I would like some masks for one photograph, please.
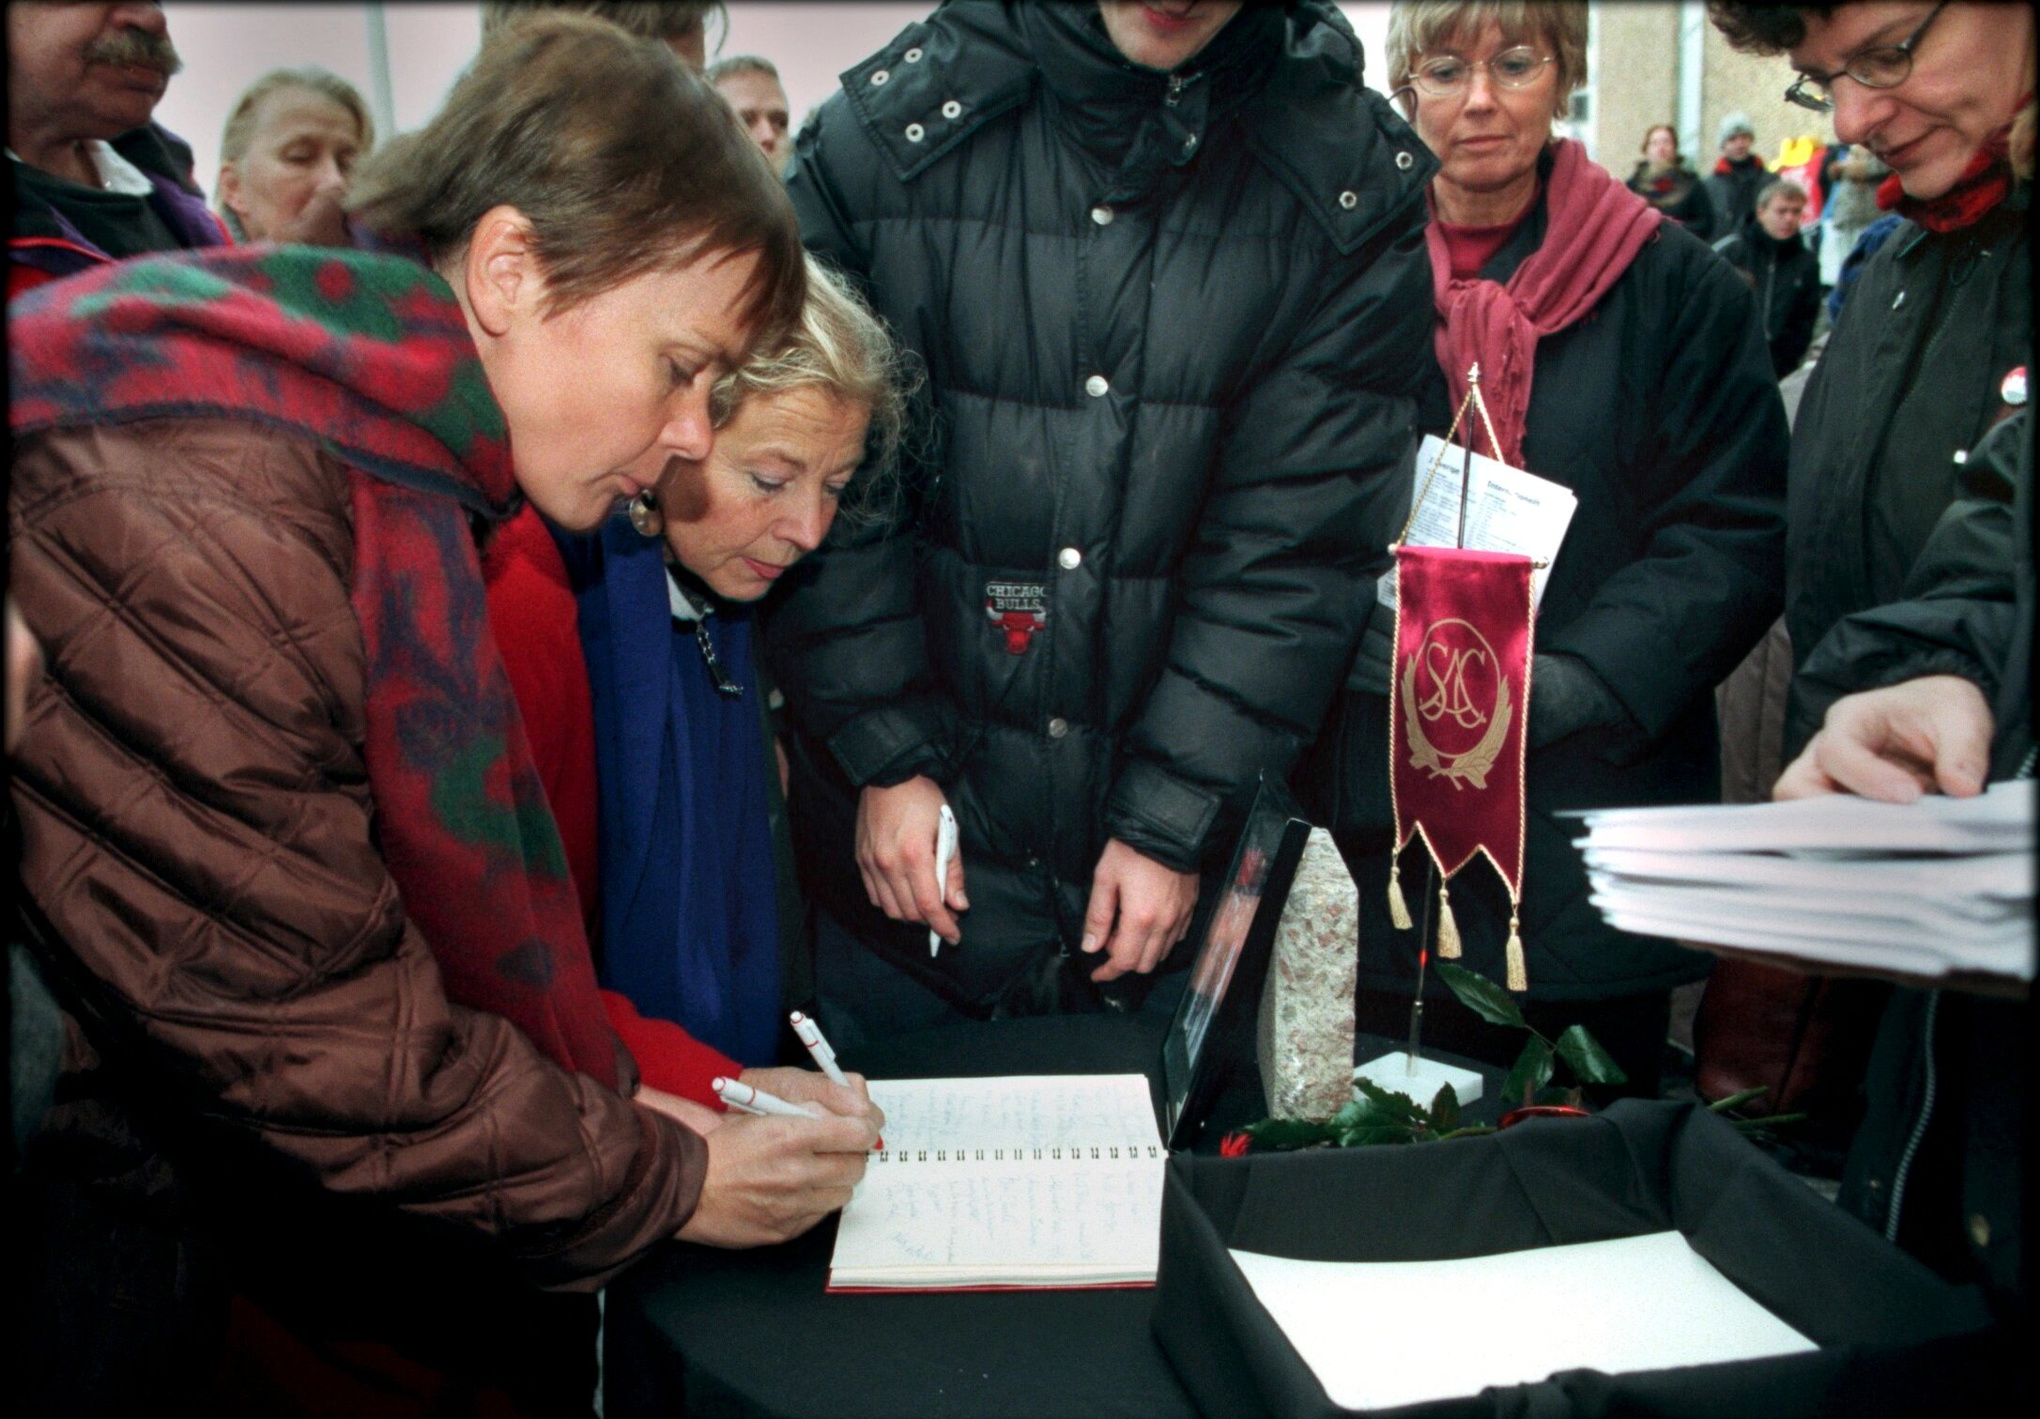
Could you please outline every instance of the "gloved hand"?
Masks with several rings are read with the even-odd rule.
[[[1395,615],[1389,608],[1376,605],[1364,630],[1347,682],[1350,687],[1377,694],[1390,693]]]
[[[1568,654],[1536,654],[1528,728],[1528,748],[1536,750],[1588,728],[1631,726],[1630,718],[1625,708],[1601,679],[1581,660]]]

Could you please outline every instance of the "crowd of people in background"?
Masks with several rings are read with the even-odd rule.
[[[1520,1042],[1423,977],[1389,914],[1391,611],[1375,595],[1411,503],[1416,439],[1451,429],[1479,366],[1493,456],[1570,488],[1579,506],[1536,619],[1521,906],[1480,878],[1456,907],[1467,967],[1495,979],[1519,923],[1537,1029],[1589,1028],[1642,1096],[1657,1095],[1674,990],[1716,972],[1715,1038],[1737,1031],[1727,1005],[1805,988],[1607,924],[1590,903],[1571,810],[1719,800],[1739,745],[1774,745],[1758,795],[1968,793],[2031,770],[2030,269],[2035,21],[2024,6],[1709,4],[1712,22],[1834,129],[1801,181],[1772,171],[1747,115],[1726,115],[1703,173],[1657,123],[1625,181],[1558,130],[1588,76],[1587,7],[1561,0],[1397,0],[1379,57],[1325,0],[945,4],[859,64],[798,129],[769,58],[708,54],[719,5],[492,2],[478,56],[423,129],[380,136],[358,91],[316,65],[265,73],[232,106],[210,206],[185,144],[152,117],[181,60],[155,4],[8,6],[12,433],[8,605],[13,1163],[8,1192],[29,1403],[107,1414],[189,1394],[217,1413],[337,1412],[460,1392],[478,1413],[590,1413],[601,1284],[666,1238],[751,1247],[799,1235],[846,1200],[885,1121],[864,1088],[794,1066],[786,1010],[809,1010],[843,1049],[968,1019],[1173,1009],[1192,916],[1260,778],[1289,778],[1360,888],[1359,1031],[1398,1036],[1421,989],[1436,1045],[1506,1066]],[[2029,1005],[1899,987],[1862,1014],[1841,1205],[1941,1270],[2016,1306],[2022,1266],[2015,1081]],[[725,1078],[807,1107],[801,1118],[726,1113]]]

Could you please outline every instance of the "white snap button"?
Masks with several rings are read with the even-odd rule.
[[[904,135],[909,143],[920,143],[925,138],[925,130],[920,123],[911,123],[904,129]]]
[[[961,103],[953,99],[942,104],[941,113],[944,118],[953,120],[959,116],[962,110]]]
[[[1076,547],[1065,547],[1058,553],[1058,565],[1065,570],[1074,570],[1081,564],[1082,558],[1081,552]]]
[[[1087,378],[1084,388],[1087,394],[1094,398],[1106,395],[1110,389],[1109,383],[1105,377],[1097,373]]]
[[[1197,147],[1199,140],[1198,135],[1193,133],[1186,137],[1183,144],[1183,150],[1188,153]]]
[[[1342,209],[1353,210],[1357,205],[1357,194],[1350,190],[1340,192],[1338,202]]]
[[[1407,151],[1399,151],[1395,159],[1396,165],[1400,171],[1409,171],[1414,165],[1413,155]]]
[[[890,78],[889,70],[881,69],[873,72],[870,78],[871,86],[883,86]]]
[[[1047,734],[1052,739],[1060,739],[1066,735],[1069,727],[1066,720],[1060,717],[1054,717],[1047,724]]]
[[[917,63],[923,58],[923,50],[918,47],[908,48],[903,57],[907,63]]]
[[[1100,227],[1109,225],[1114,219],[1115,213],[1109,205],[1101,204],[1092,208],[1090,214],[1091,220]]]

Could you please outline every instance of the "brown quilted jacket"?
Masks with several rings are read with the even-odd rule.
[[[12,786],[23,837],[22,879],[63,940],[114,999],[116,1024],[133,1029],[137,1059],[193,1118],[254,1140],[330,1193],[371,1197],[496,1238],[538,1285],[587,1290],[688,1220],[706,1169],[700,1137],[547,1059],[508,1021],[449,1002],[430,948],[408,917],[378,849],[363,757],[365,653],[348,596],[353,550],[346,468],[310,440],[240,421],[191,419],[39,434],[18,444],[9,501],[13,595],[45,650],[47,677],[34,688]],[[73,1067],[108,1069],[82,1052]]]

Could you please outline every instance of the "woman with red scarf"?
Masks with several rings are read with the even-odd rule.
[[[814,1074],[771,1084],[836,1106],[828,1118],[731,1120],[643,1089],[603,1010],[564,853],[487,618],[480,550],[525,498],[562,527],[586,529],[713,443],[708,395],[719,374],[797,317],[807,282],[791,205],[715,94],[658,47],[590,18],[540,16],[494,37],[427,127],[392,143],[358,174],[352,211],[389,252],[263,245],[117,262],[41,287],[11,307],[11,591],[46,652],[12,782],[30,932],[58,996],[78,1022],[59,1093],[19,1179],[18,1387],[30,1412],[586,1413],[593,1407],[595,1288],[674,1234],[723,1246],[784,1240],[843,1204],[877,1133],[868,1102]]]
[[[1701,242],[1551,131],[1584,76],[1585,4],[1419,3],[1394,8],[1387,42],[1390,82],[1442,167],[1431,185],[1431,250],[1442,388],[1422,422],[1442,436],[1477,364],[1498,450],[1477,418],[1461,440],[1577,493],[1579,507],[1550,575],[1535,630],[1521,931],[1528,958],[1528,1016],[1544,1030],[1585,1022],[1645,1094],[1655,1092],[1671,987],[1706,973],[1703,957],[1609,928],[1589,904],[1583,866],[1559,812],[1585,807],[1711,800],[1719,795],[1713,692],[1779,610],[1785,423],[1753,299],[1745,283]],[[1330,816],[1360,885],[1363,946],[1359,1028],[1399,1035],[1417,979],[1417,933],[1394,930],[1385,904],[1390,831],[1387,658],[1393,615],[1377,609],[1326,744],[1339,761],[1319,779],[1337,786]],[[1453,905],[1469,968],[1501,981],[1511,903],[1494,873],[1454,878]],[[1442,1046],[1509,1063],[1521,1038],[1477,1021],[1432,985],[1426,1036]],[[1402,864],[1410,901],[1425,899],[1420,854]]]

